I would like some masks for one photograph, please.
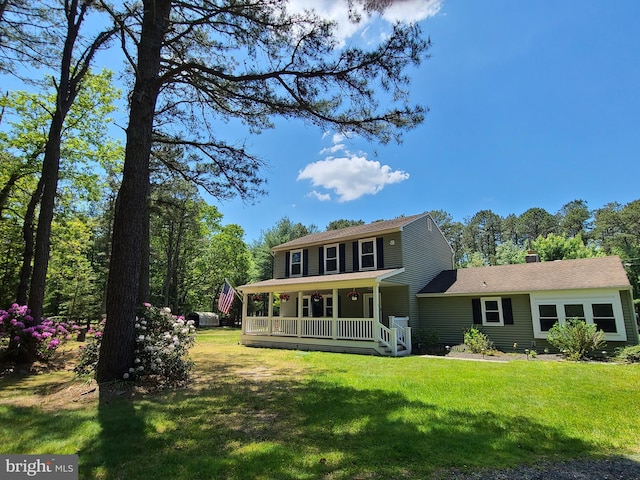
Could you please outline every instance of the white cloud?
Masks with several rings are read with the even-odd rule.
[[[321,16],[337,23],[337,35],[339,43],[343,45],[346,40],[359,32],[365,31],[373,20],[365,14],[362,15],[362,21],[358,24],[352,23],[349,19],[348,4],[347,0],[289,0],[288,7],[291,12],[300,13],[306,9],[313,9]],[[391,0],[390,4],[381,15],[383,19],[391,23],[397,22],[414,23],[436,15],[439,11],[444,0]],[[358,11],[362,14],[362,8],[358,6]]]
[[[390,22],[406,22],[408,23],[417,22],[436,15],[439,11],[442,5],[442,0],[394,0],[387,8],[383,14],[383,18]]]
[[[315,190],[314,190],[308,194],[309,197],[313,197],[320,201],[327,201],[331,200],[331,195],[327,193],[324,194],[319,192]]]
[[[399,170],[392,170],[390,166],[381,164],[377,161],[372,161],[363,156],[353,155],[349,157],[335,158],[329,158],[309,164],[299,172],[297,180],[309,179],[314,187],[320,186],[326,189],[334,191],[338,196],[338,201],[343,202],[355,200],[367,194],[373,195],[378,193],[387,185],[401,182],[409,178],[409,174]]]
[[[320,152],[321,155],[325,155],[329,153],[332,154],[345,149],[347,147],[343,144],[336,144],[332,146],[322,149]]]

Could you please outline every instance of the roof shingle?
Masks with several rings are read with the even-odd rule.
[[[421,290],[417,295],[454,295],[563,290],[607,288],[629,288],[630,284],[621,260],[618,256],[592,258],[483,267],[477,267],[443,271]]]
[[[405,217],[400,217],[390,220],[374,222],[367,224],[348,227],[336,230],[332,230],[316,233],[301,237],[279,245],[272,248],[272,251],[288,250],[292,248],[317,244],[325,244],[332,241],[360,238],[380,233],[400,230],[406,225],[422,217],[428,216],[427,212],[422,214]]]

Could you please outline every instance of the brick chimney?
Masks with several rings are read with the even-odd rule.
[[[526,255],[525,258],[525,262],[528,263],[535,263],[540,262],[540,258],[538,254],[534,251],[532,250],[528,250]]]

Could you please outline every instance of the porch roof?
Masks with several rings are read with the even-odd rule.
[[[300,277],[293,277],[282,279],[272,279],[245,285],[238,286],[237,289],[243,292],[250,293],[278,292],[296,290],[315,290],[335,288],[348,288],[370,286],[374,286],[383,282],[405,271],[404,267],[396,269],[376,270],[327,275]]]

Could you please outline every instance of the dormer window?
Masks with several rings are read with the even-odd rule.
[[[296,251],[291,251],[290,256],[290,276],[302,276],[303,268],[303,250],[294,250]]]
[[[375,270],[377,266],[376,261],[377,256],[376,253],[376,238],[371,238],[369,239],[364,239],[359,241],[360,261],[360,270]]]
[[[339,248],[338,244],[333,244],[324,246],[324,263],[325,261],[324,269],[325,273],[338,273],[340,268],[339,261]]]

